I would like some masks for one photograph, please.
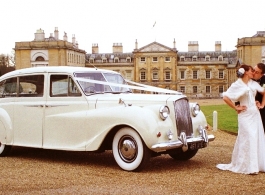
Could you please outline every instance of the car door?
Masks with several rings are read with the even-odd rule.
[[[73,150],[84,150],[84,142],[87,136],[86,136],[84,131],[85,127],[84,128],[85,113],[88,109],[88,105],[87,101],[85,97],[81,92],[78,86],[70,76],[66,74],[60,74],[50,73],[49,76],[49,94],[47,97],[47,101],[45,110],[45,114],[43,136],[43,147],[46,148]]]
[[[14,102],[14,116],[13,120],[14,136],[14,145],[34,147],[42,147],[42,137],[43,119],[46,100],[44,87],[44,83],[45,74],[38,74],[36,75],[31,75],[19,76],[17,80],[17,88],[16,86],[17,96]]]

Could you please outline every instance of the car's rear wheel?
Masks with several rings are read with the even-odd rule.
[[[198,151],[198,149],[193,150],[189,149],[185,152],[181,151],[183,150],[181,149],[175,152],[174,151],[169,153],[169,154],[173,159],[178,160],[185,161],[190,159],[195,156]]]
[[[2,157],[8,155],[9,151],[10,153],[11,148],[12,147],[4,144],[3,145],[0,141],[0,157]]]
[[[123,128],[121,128],[115,135],[113,140],[112,147],[114,157],[118,165],[123,169],[127,171],[138,171],[142,170],[149,161],[151,154],[150,150],[148,149],[137,132],[131,128],[127,127]]]

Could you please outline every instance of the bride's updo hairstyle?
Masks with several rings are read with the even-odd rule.
[[[245,72],[250,71],[248,70],[253,68],[252,67],[248,65],[241,65],[237,71],[237,76],[238,78],[242,78],[243,77]]]

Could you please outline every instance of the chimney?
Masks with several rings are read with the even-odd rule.
[[[74,46],[76,43],[75,34],[73,34],[72,37],[72,42]]]
[[[63,40],[66,41],[68,41],[67,33],[65,31],[64,33]]]
[[[216,41],[215,44],[215,51],[217,52],[221,52],[221,41]]]
[[[55,39],[58,40],[59,38],[59,34],[58,27],[55,27],[54,34]]]
[[[176,42],[174,37],[173,45],[173,49],[176,49]]]
[[[138,47],[138,43],[136,38],[135,44],[135,48],[137,51]]]
[[[45,40],[45,36],[44,29],[43,31],[40,27],[40,29],[36,31],[35,36],[34,42],[35,41],[44,41]]]
[[[98,45],[97,43],[93,44],[92,45],[92,54],[98,54],[99,50]]]
[[[113,53],[123,53],[123,48],[122,43],[113,43]]]
[[[189,41],[188,46],[188,52],[198,52],[199,50],[199,46],[198,41]]]

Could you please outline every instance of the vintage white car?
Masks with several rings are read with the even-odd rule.
[[[207,146],[209,141],[214,141],[214,135],[207,135],[207,121],[198,104],[189,102],[186,96],[179,92],[140,84],[127,81],[117,72],[95,68],[65,67],[60,66],[56,67],[36,67],[12,71],[0,77],[0,156],[5,156],[10,152],[11,146],[33,147],[37,148],[63,150],[104,152],[106,150],[111,150],[116,161],[120,168],[127,171],[139,171],[147,164],[150,158],[162,154],[168,154],[173,158],[179,160],[187,160],[193,157],[199,149]],[[132,93],[132,91],[139,91],[142,93]]]

